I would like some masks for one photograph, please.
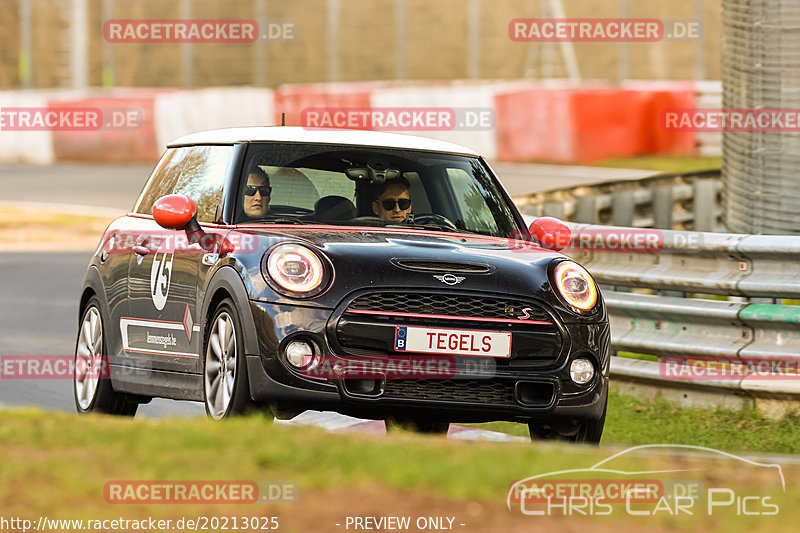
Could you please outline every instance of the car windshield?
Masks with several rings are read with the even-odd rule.
[[[249,146],[237,196],[236,223],[265,223],[328,224],[383,227],[401,226],[411,231],[419,229],[438,229],[507,237],[520,230],[512,210],[486,167],[479,158],[422,151],[361,147],[301,144],[257,143]]]

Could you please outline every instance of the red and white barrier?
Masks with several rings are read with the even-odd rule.
[[[200,90],[164,92],[156,96],[154,106],[156,119],[155,128],[155,142],[161,152],[170,141],[186,134],[206,130],[219,128],[274,125],[274,93],[271,89],[251,88],[212,88]]]
[[[0,163],[17,163],[43,165],[52,164],[56,161],[53,146],[52,131],[8,131],[3,129],[4,124],[0,121]],[[0,110],[10,108],[47,108],[48,94],[36,91],[0,91]]]
[[[691,85],[679,85],[669,88],[644,85],[626,88],[548,90],[536,88],[495,95],[495,106],[498,117],[497,135],[498,141],[498,159],[504,161],[590,162],[605,158],[660,154],[693,155],[696,151],[696,138],[694,132],[667,132],[660,127],[660,114],[668,108],[693,108],[694,90]]]
[[[156,143],[154,101],[159,91],[144,89],[115,90],[108,96],[69,97],[62,95],[48,100],[48,108],[62,110],[71,108],[82,109],[98,109],[102,114],[101,129],[82,131],[54,131],[52,135],[53,149],[56,161],[64,161],[120,163],[153,162],[160,155],[161,149]],[[135,118],[126,124],[130,112],[135,114]]]
[[[601,82],[574,83],[562,80],[520,81],[391,82],[366,82],[323,84],[286,85],[274,90],[264,88],[156,89],[120,89],[82,93],[63,91],[0,91],[0,110],[13,107],[133,109],[140,110],[142,121],[135,129],[107,127],[94,131],[6,131],[0,121],[0,162],[51,164],[63,161],[119,162],[153,163],[169,141],[188,133],[217,128],[279,124],[284,113],[287,126],[300,125],[304,108],[438,108],[488,110],[494,113],[494,128],[479,124],[473,128],[433,131],[403,132],[454,142],[472,148],[490,159],[515,162],[533,161],[588,162],[603,158],[666,154],[696,154],[700,143],[703,156],[718,152],[719,137],[699,137],[693,132],[669,132],[660,127],[660,116],[666,109],[699,107],[695,102],[706,102],[709,91],[719,94],[719,83],[637,82],[609,88]]]
[[[307,84],[293,84],[281,86],[275,93],[275,124],[290,126],[303,126],[302,113],[304,109],[315,108],[360,108],[371,107],[371,94],[379,84],[378,82],[357,82],[353,83]]]
[[[429,86],[376,89],[371,96],[372,107],[379,108],[455,108],[465,110],[493,109],[493,97],[498,87],[488,84],[451,85]],[[497,143],[494,128],[486,129],[477,127],[468,130],[432,131],[418,132],[422,136],[460,144],[468,147],[491,159],[495,159],[497,155]],[[410,130],[402,133],[416,133]]]

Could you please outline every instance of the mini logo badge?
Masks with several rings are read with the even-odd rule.
[[[448,285],[455,285],[463,281],[466,277],[458,276],[449,273],[442,275],[434,275],[435,278],[439,280]]]
[[[154,255],[150,278],[150,285],[151,295],[155,308],[160,311],[164,309],[168,295],[170,286],[173,267],[174,251],[167,250],[167,240],[165,240]]]

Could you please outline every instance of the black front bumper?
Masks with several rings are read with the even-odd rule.
[[[487,372],[457,374],[448,380],[390,379],[383,383],[379,394],[362,394],[352,389],[348,380],[311,380],[288,368],[279,355],[287,341],[300,335],[310,338],[321,346],[326,355],[334,354],[329,341],[331,326],[338,313],[329,309],[283,306],[259,302],[250,302],[261,354],[247,354],[246,360],[252,398],[260,402],[277,404],[281,408],[301,410],[330,410],[357,417],[379,419],[398,415],[443,418],[453,422],[478,422],[498,420],[525,422],[532,420],[544,421],[557,419],[596,420],[603,416],[608,390],[608,320],[579,324],[558,324],[564,336],[564,352],[555,357],[551,365],[538,365],[528,367],[498,366]],[[593,358],[601,370],[589,385],[578,388],[569,378],[568,364],[576,353]]]

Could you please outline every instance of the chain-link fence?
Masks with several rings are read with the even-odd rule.
[[[724,27],[723,70],[723,107],[730,110],[799,110],[800,106],[800,4],[795,0],[723,0]],[[726,225],[733,232],[764,234],[800,234],[800,178],[797,170],[800,166],[800,132],[761,131],[725,131],[723,135],[723,174],[726,203],[725,214]]]

